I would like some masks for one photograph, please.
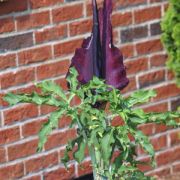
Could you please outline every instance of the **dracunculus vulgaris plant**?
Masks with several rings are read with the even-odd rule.
[[[67,145],[61,161],[68,168],[70,159],[69,154],[71,151],[75,160],[80,164],[85,158],[85,151],[87,146],[91,158],[94,180],[140,180],[153,179],[153,177],[147,177],[138,169],[138,165],[144,163],[137,160],[136,147],[140,145],[148,154],[150,159],[149,165],[155,166],[154,157],[155,153],[151,144],[147,136],[142,133],[138,128],[139,124],[154,123],[177,127],[179,126],[178,119],[180,116],[179,112],[151,113],[145,113],[142,109],[137,107],[139,104],[148,102],[149,99],[157,95],[153,90],[140,90],[131,94],[129,97],[123,97],[120,92],[129,82],[126,76],[125,66],[123,64],[123,56],[116,47],[112,44],[112,29],[110,17],[112,10],[112,0],[105,0],[103,8],[98,10],[97,5],[95,0],[93,0],[93,30],[91,36],[84,40],[81,48],[76,50],[71,65],[67,74],[67,79],[69,87],[68,93],[62,90],[63,89],[52,81],[46,81],[38,83],[37,86],[42,90],[40,93],[34,92],[30,94],[18,94],[8,93],[4,99],[11,105],[19,103],[33,103],[39,105],[48,105],[56,107],[56,110],[50,114],[48,121],[43,125],[39,133],[39,137],[38,152],[42,152],[44,145],[48,140],[48,136],[54,129],[58,128],[58,124],[62,116],[69,116],[72,120],[69,128],[77,128],[77,136],[70,140]],[[124,121],[118,126],[112,126],[112,118],[119,117]],[[72,102],[75,97],[80,98],[80,103],[73,105]]]

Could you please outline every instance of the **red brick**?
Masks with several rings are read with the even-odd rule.
[[[34,175],[36,176],[26,177],[28,178],[23,178],[23,180],[41,180],[41,176],[39,175]]]
[[[118,26],[126,26],[132,24],[132,13],[130,12],[125,12],[127,13],[122,13],[114,14],[112,17],[112,23],[113,27]]]
[[[29,69],[19,70],[15,72],[12,72],[1,75],[0,78],[1,88],[4,89],[14,86],[15,86],[27,83],[35,80],[34,68],[33,70],[33,68],[27,68]]]
[[[127,45],[120,47],[120,49],[122,52],[124,59],[130,58],[134,56],[134,47],[131,43],[131,45]]]
[[[1,55],[0,58],[0,70],[3,70],[7,68],[16,66],[16,55],[14,54],[9,54],[7,55]]]
[[[8,147],[8,156],[10,161],[13,160],[24,157],[31,155],[36,153],[38,142],[38,140],[33,140],[19,144],[13,145]]]
[[[180,172],[180,163],[176,162],[178,163],[173,164],[173,168],[172,166],[173,172],[174,174]]]
[[[47,155],[39,156],[41,157],[32,158],[26,161],[25,162],[26,173],[30,173],[41,170],[42,169],[53,166],[54,165],[58,164],[58,154],[59,153],[55,152]]]
[[[36,32],[35,31],[35,35],[36,43],[40,44],[38,43],[41,43],[46,42],[54,40],[61,39],[67,36],[67,25],[56,25],[55,27],[43,29],[44,30],[40,30]]]
[[[173,71],[169,70],[167,70],[167,79],[170,80],[174,80],[175,76],[175,73]]]
[[[153,123],[149,123],[149,124],[140,125],[138,129],[142,131],[145,135],[152,135],[154,131],[154,124]]]
[[[20,65],[24,65],[32,63],[40,62],[45,61],[52,58],[51,46],[45,46],[43,47],[37,48],[24,51],[23,51],[19,53],[18,52],[19,63]]]
[[[63,117],[59,120],[59,128],[63,128],[69,126],[71,122],[72,122],[70,117],[65,116]]]
[[[77,49],[75,48],[80,48],[82,43],[82,39],[77,39],[75,40],[74,40],[66,42],[61,43],[54,45],[54,53],[56,57],[59,56],[66,55],[71,53],[75,53],[73,52]]]
[[[158,39],[154,40],[153,40],[145,42],[138,43],[136,46],[137,53],[138,55],[149,54],[153,52],[161,51],[163,48],[160,40]]]
[[[180,144],[180,136],[179,129],[178,131],[172,132],[169,134],[171,146],[177,145]]]
[[[157,165],[159,166],[166,165],[171,163],[175,160],[174,151],[171,149],[160,153],[156,156]]]
[[[23,163],[18,163],[11,165],[7,165],[3,167],[0,168],[0,178],[3,180],[17,179],[21,179],[21,178],[24,174],[24,170]]]
[[[151,56],[150,61],[151,67],[154,67],[165,66],[165,64],[167,60],[167,55],[163,54],[157,54],[159,55],[155,55]]]
[[[27,123],[22,126],[22,133],[23,137],[28,137],[33,135],[37,135],[40,130],[42,126],[47,120],[46,118],[42,119],[39,119],[35,121]]]
[[[136,85],[136,81],[135,77],[131,77],[130,79],[129,77],[129,84],[120,92],[123,93],[124,93],[132,91],[137,89]]]
[[[74,5],[70,5],[58,8],[59,9],[55,9],[52,11],[53,21],[53,22],[57,23],[58,22],[66,21],[75,19],[79,18],[83,16],[83,4],[76,4]]]
[[[14,107],[8,110],[6,110],[3,112],[4,116],[4,121],[6,125],[9,124],[16,123],[14,122],[20,121],[27,120],[25,119],[36,117],[38,114],[38,110],[37,106],[30,104],[24,104],[26,105],[21,106],[23,105],[16,107]]]
[[[27,15],[18,17],[16,20],[17,22],[17,29],[20,30],[25,30],[35,28],[41,27],[50,23],[50,18],[49,11],[44,11],[46,12],[42,12],[34,14]]]
[[[7,18],[3,19],[0,19],[0,33],[11,32],[15,30],[15,25],[13,19],[14,18]]]
[[[49,64],[46,64],[38,67],[37,70],[37,76],[38,80],[41,80],[46,78],[55,77],[59,75],[61,75],[67,72],[67,71],[69,67],[69,62],[66,60],[62,61]]]
[[[165,132],[167,130],[167,126],[163,124],[155,124],[155,133],[157,134],[158,133]]]
[[[44,174],[44,179],[47,180],[54,180],[58,179],[62,180],[66,180],[75,179],[72,177],[75,177],[75,168],[73,164],[72,166],[68,168],[68,170],[66,170],[66,169],[61,167],[55,170],[53,170]]]
[[[73,36],[80,34],[86,33],[91,31],[92,27],[92,20],[90,19],[86,19],[88,20],[77,21],[79,22],[74,22],[70,23],[70,35]]]
[[[168,111],[168,103],[166,102],[167,103],[162,103],[155,105],[149,106],[145,108],[143,108],[145,112],[164,112]]]
[[[144,9],[136,10],[134,14],[135,18],[135,23],[140,23],[152,20],[159,19],[161,18],[161,7],[159,6],[155,7],[149,7]]]
[[[78,167],[78,176],[82,176],[85,175],[93,173],[92,172],[92,166],[90,161],[88,161],[81,163]]]
[[[139,77],[139,82],[140,88],[142,88],[152,85],[159,83],[163,81],[165,81],[165,72],[164,70],[160,70],[158,71],[150,72],[150,73],[143,75]]]
[[[60,3],[64,2],[64,0],[28,0],[30,1],[30,5],[31,9],[35,9],[43,7],[47,7]]]
[[[57,107],[47,105],[43,105],[40,107],[40,111],[41,115],[49,114],[50,113],[58,109],[57,108]]]
[[[156,101],[161,99],[170,98],[168,97],[178,96],[180,92],[179,88],[174,84],[167,84],[169,85],[162,86],[155,89],[157,93],[157,97],[154,98],[155,101],[156,99]]]
[[[86,1],[86,4],[87,16],[92,16],[92,1],[88,1],[90,0]],[[102,8],[103,4],[103,0],[97,0],[97,2],[98,8]]]
[[[111,122],[111,125],[116,127],[117,126],[121,126],[125,124],[123,119],[121,117],[117,116],[118,117],[113,118]]]
[[[61,146],[66,144],[68,140],[73,139],[76,137],[76,130],[74,129],[72,129],[65,132],[62,132],[54,134],[50,136],[49,137],[47,143],[45,145],[45,149],[51,149],[55,147]]]
[[[14,127],[16,128],[11,128],[3,130],[0,130],[0,145],[5,144],[7,144],[11,142],[18,141],[16,140],[20,139],[20,131],[19,127]]]
[[[2,163],[6,162],[6,153],[5,148],[1,147],[0,148],[0,163]]]
[[[166,135],[162,135],[160,136],[151,138],[151,142],[153,146],[155,151],[159,151],[159,150],[167,148],[167,136]]]
[[[170,174],[170,168],[169,167],[166,167],[158,169],[157,170],[150,173],[148,173],[148,175],[152,176],[156,176],[155,175],[159,177],[166,176]]]
[[[55,79],[55,83],[59,85],[59,87],[60,85],[63,90],[68,90],[67,82],[65,78],[61,78],[56,80]]]
[[[139,169],[144,172],[151,170],[152,170],[152,168],[149,163],[150,163],[150,158],[149,157],[145,157],[139,160],[140,161],[144,163],[148,163],[146,164],[140,164],[138,165],[138,169]]]
[[[119,0],[115,2],[115,7],[119,9],[120,8],[124,8],[133,6],[143,4],[147,3],[146,2],[146,0],[125,0],[127,1],[121,0]]]
[[[18,12],[27,10],[28,4],[27,5],[27,0],[22,0],[24,1],[20,0],[8,0],[7,2],[1,3],[0,8],[0,15],[4,15],[7,14],[14,12]]]
[[[125,62],[125,65],[127,69],[127,73],[128,75],[133,74],[134,74],[138,73],[142,71],[146,71],[148,68],[148,59],[146,58],[141,58],[131,61]]]

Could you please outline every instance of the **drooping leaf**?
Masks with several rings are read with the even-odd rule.
[[[45,123],[41,129],[39,133],[39,140],[37,152],[38,150],[38,152],[42,151],[43,147],[47,140],[47,136],[51,133],[54,128],[58,127],[58,122],[61,116],[64,114],[65,110],[63,108],[62,110],[58,110],[54,112],[52,112],[48,120],[49,121]]]

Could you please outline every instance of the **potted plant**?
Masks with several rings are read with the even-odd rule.
[[[98,10],[97,5],[95,0],[93,0],[93,31],[91,37],[85,39],[80,49],[77,49],[72,61],[69,71],[67,75],[67,80],[69,87],[68,94],[62,88],[51,81],[45,81],[36,85],[42,90],[40,93],[34,92],[31,94],[16,94],[10,93],[5,96],[5,100],[11,105],[19,103],[33,103],[39,105],[48,105],[56,107],[55,111],[51,113],[48,122],[45,123],[39,133],[39,138],[38,151],[43,150],[43,147],[47,140],[48,135],[52,132],[53,129],[58,127],[59,119],[64,115],[71,117],[72,120],[69,128],[77,128],[77,137],[68,142],[62,161],[66,167],[69,160],[69,152],[73,151],[73,157],[78,163],[82,162],[85,156],[85,149],[88,148],[92,163],[94,180],[122,180],[135,179],[139,180],[154,179],[151,177],[147,177],[139,170],[137,166],[142,163],[136,159],[136,148],[139,144],[149,155],[152,166],[155,166],[154,157],[154,150],[148,138],[138,129],[138,125],[149,123],[165,124],[169,126],[177,127],[179,123],[175,120],[180,117],[180,112],[152,113],[146,113],[140,108],[133,108],[140,104],[148,102],[149,99],[157,95],[153,90],[140,90],[131,94],[129,97],[123,97],[120,90],[124,88],[129,82],[126,76],[126,72],[122,55],[116,47],[112,43],[112,28],[110,18],[112,10],[112,0],[105,0],[103,9]],[[119,117],[123,120],[123,124],[119,126],[112,126],[112,118]],[[72,105],[73,99],[78,97],[80,101],[78,104]]]

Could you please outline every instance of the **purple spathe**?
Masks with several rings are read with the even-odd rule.
[[[130,82],[126,76],[126,71],[125,67],[123,63],[123,57],[119,49],[114,46],[112,40],[112,28],[111,21],[110,17],[112,12],[112,0],[104,0],[104,7],[98,10],[96,0],[92,0],[93,4],[93,27],[91,36],[84,40],[81,48],[77,49],[71,63],[70,67],[74,66],[77,70],[79,74],[78,80],[82,85],[88,82],[95,76],[105,80],[107,84],[111,85],[118,89],[123,89]]]

